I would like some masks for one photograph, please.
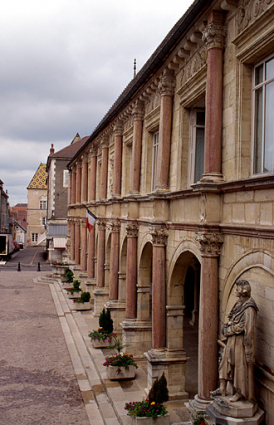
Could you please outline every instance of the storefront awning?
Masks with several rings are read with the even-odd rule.
[[[66,247],[66,238],[55,238],[54,236],[53,240],[53,244],[54,248],[56,248],[65,249]]]

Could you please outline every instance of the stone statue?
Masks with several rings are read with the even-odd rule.
[[[255,338],[256,320],[258,308],[255,302],[251,297],[251,287],[248,281],[239,279],[236,283],[236,295],[239,300],[235,303],[228,316],[228,321],[222,326],[222,333],[226,339],[226,342],[219,370],[220,388],[211,392],[211,396],[226,396],[227,393],[233,396],[228,400],[233,403],[242,400],[246,400],[254,404],[256,403],[254,392],[254,372],[255,350]]]

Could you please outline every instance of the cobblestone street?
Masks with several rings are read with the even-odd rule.
[[[88,425],[89,422],[64,337],[50,290],[48,285],[33,283],[33,279],[47,272],[28,271],[24,272],[10,271],[0,268],[0,296],[2,304],[0,312],[0,364],[1,368],[0,383],[0,425],[71,425],[75,424]]]

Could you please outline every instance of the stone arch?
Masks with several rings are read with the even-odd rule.
[[[110,262],[111,244],[111,232],[109,231],[106,232],[105,251],[105,263],[104,267],[105,273],[105,286],[108,287],[109,287],[109,280],[110,266]]]
[[[125,302],[126,296],[126,272],[127,252],[127,238],[128,237],[124,236],[121,242],[120,248],[119,263],[119,278],[118,297],[119,301]]]
[[[151,241],[146,240],[145,246],[144,244],[141,251],[138,268],[137,296],[137,320],[147,320],[151,321],[152,309],[152,245]]]

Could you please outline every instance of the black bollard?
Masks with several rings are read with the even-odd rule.
[[[40,268],[40,262],[38,262],[37,271],[41,271]]]
[[[20,261],[19,263],[18,261],[18,264],[17,271],[21,271]]]

